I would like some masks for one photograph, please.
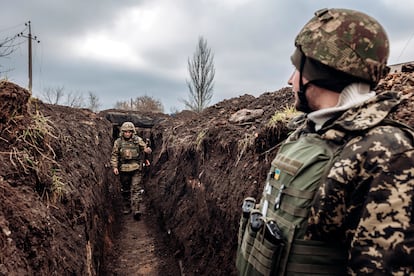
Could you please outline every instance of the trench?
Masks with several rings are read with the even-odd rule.
[[[142,216],[139,220],[134,219],[132,214],[123,214],[119,207],[122,204],[115,204],[115,208],[114,212],[117,217],[115,220],[117,224],[113,227],[116,231],[113,236],[113,240],[108,251],[108,255],[104,257],[106,263],[104,268],[102,274],[107,275],[146,275],[150,276],[163,275],[179,276],[184,274],[181,260],[175,257],[177,250],[172,247],[169,234],[162,226],[154,208],[150,206],[150,195],[144,192]],[[126,116],[119,113],[114,114],[110,113],[105,116],[112,124],[112,144],[120,133],[120,125],[125,121],[133,121],[135,125],[138,125],[137,131],[141,137],[150,141],[152,124],[151,120],[144,122],[139,118],[130,114]],[[148,176],[150,168],[146,168],[148,170],[144,172],[143,183],[144,190],[149,183]],[[152,159],[151,156],[145,156],[151,163]]]
[[[154,213],[146,207],[140,220],[136,221],[131,215],[126,215],[120,214],[119,232],[115,234],[115,238],[113,243],[113,247],[108,256],[105,256],[107,263],[105,270],[102,274],[107,275],[146,275],[150,276],[163,275],[183,275],[181,261],[174,257],[174,250],[167,245],[168,234],[162,231],[158,224]]]

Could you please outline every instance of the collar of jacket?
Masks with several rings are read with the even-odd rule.
[[[392,91],[388,91],[380,93],[359,105],[353,107],[345,111],[342,115],[332,122],[332,121],[324,126],[321,131],[333,128],[348,131],[359,131],[368,129],[380,124],[397,105],[401,103],[401,93]]]

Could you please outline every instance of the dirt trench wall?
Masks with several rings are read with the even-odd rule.
[[[152,130],[153,140],[153,165],[146,189],[152,207],[156,211],[172,246],[176,248],[176,257],[183,261],[184,273],[188,275],[235,275],[234,261],[237,242],[237,231],[243,197],[257,196],[261,191],[271,158],[274,152],[264,153],[267,149],[286,137],[287,130],[282,127],[264,127],[276,110],[282,109],[292,101],[291,93],[283,90],[279,93],[267,93],[258,98],[247,95],[220,103],[206,110],[200,115],[187,113],[155,126]],[[247,114],[254,115],[256,111],[260,116],[244,121],[231,122],[231,115],[242,109]]]
[[[117,195],[116,180],[108,167],[108,153],[112,148],[110,123],[87,110],[44,104],[32,98],[26,90],[12,83],[1,81],[0,86],[0,101],[3,105],[0,124],[0,161],[1,165],[0,174],[0,275],[99,275],[103,265],[103,257],[110,248],[113,232],[114,216],[112,212]]]

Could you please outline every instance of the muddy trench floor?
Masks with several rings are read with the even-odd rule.
[[[105,275],[121,276],[122,275],[143,275],[147,276],[164,275],[181,275],[181,262],[175,258],[173,250],[166,245],[165,239],[168,239],[168,234],[163,232],[157,223],[154,213],[146,207],[139,221],[135,220],[131,214],[125,215],[120,213],[120,232],[114,237],[113,249],[107,259],[108,264],[106,268]]]

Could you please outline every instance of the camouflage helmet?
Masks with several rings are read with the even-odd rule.
[[[382,26],[373,18],[363,13],[357,11],[345,9],[323,9],[316,12],[314,17],[305,25],[295,39],[295,46],[302,51],[304,55],[332,68],[358,78],[365,80],[374,85],[376,85],[380,79],[388,73],[387,61],[389,54],[389,41],[386,33]]]
[[[121,127],[121,130],[122,132],[127,131],[133,131],[131,132],[135,133],[135,127],[133,123],[131,122],[124,122]]]

